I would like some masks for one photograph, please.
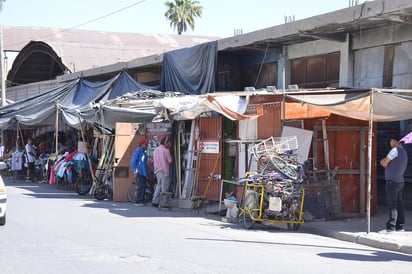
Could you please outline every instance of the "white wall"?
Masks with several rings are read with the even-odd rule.
[[[359,87],[365,88],[382,87],[383,79],[384,49],[385,45],[398,44],[395,51],[393,75],[393,87],[398,88],[412,88],[412,26],[395,26],[391,27],[384,27],[377,30],[361,31],[351,36],[347,35],[347,41],[343,42],[339,42],[327,40],[322,40],[292,45],[287,47],[287,56],[288,60],[325,54],[339,51],[341,53],[340,80],[340,86]]]
[[[396,47],[395,52],[393,78],[393,87],[401,89],[412,89],[412,42],[405,42]]]
[[[354,87],[377,88],[382,87],[383,77],[384,51],[385,50],[383,46],[379,46],[381,47],[377,47],[362,49],[355,51],[354,70]]]
[[[257,171],[257,163],[254,158],[250,161],[251,165],[250,170],[246,163],[246,154],[249,160],[250,160],[252,156],[251,154],[247,152],[248,146],[247,144],[243,144],[239,143],[238,148],[238,176],[241,178],[245,176],[245,172],[252,171]],[[246,120],[239,121],[239,138],[242,140],[257,140],[257,119],[248,119]]]
[[[66,83],[63,83],[51,80],[52,81],[46,81],[35,83],[28,84],[12,87],[7,88],[6,93],[6,98],[12,100],[16,102],[37,95],[44,93],[45,91],[49,91],[53,89],[61,86],[65,84]]]

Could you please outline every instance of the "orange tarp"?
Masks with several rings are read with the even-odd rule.
[[[306,119],[329,117],[331,113],[328,111],[322,110],[316,107],[307,104],[297,103],[296,103],[289,102],[285,103],[285,120]]]

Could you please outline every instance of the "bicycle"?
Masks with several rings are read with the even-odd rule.
[[[152,201],[154,193],[154,191],[156,188],[157,183],[155,178],[149,177],[151,178],[146,179],[145,197],[145,201],[150,202]],[[135,181],[133,181],[133,183],[129,188],[127,192],[127,197],[129,202],[134,203],[136,202],[137,198],[137,186],[135,183]]]
[[[112,170],[103,168],[104,169],[97,169],[99,172],[98,176],[96,176],[96,184],[93,191],[94,195],[97,200],[103,200],[113,196],[113,189],[112,174]]]
[[[93,178],[90,170],[82,168],[80,168],[79,171],[79,173],[75,181],[76,192],[80,195],[85,195],[89,193],[91,189],[93,182]]]
[[[270,155],[269,157],[269,161],[268,165],[264,168],[264,172],[263,173],[267,171],[268,169],[273,167],[280,172],[289,178],[293,180],[297,180],[299,176],[298,171],[298,166],[293,164],[291,164],[286,161],[281,157],[277,155]]]
[[[35,173],[37,178],[44,181],[48,181],[49,176],[48,169],[48,164],[50,155],[49,154],[45,154],[43,153],[36,159],[35,164]]]

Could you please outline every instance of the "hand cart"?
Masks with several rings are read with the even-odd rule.
[[[293,150],[297,149],[297,144],[296,137],[272,137],[251,147],[249,151],[254,157],[262,166],[261,171],[248,176],[245,182],[244,194],[244,198],[240,207],[239,219],[243,221],[245,228],[251,229],[255,223],[283,223],[287,224],[288,229],[296,231],[304,221],[303,217],[304,191],[300,174],[301,166],[297,164],[296,157],[294,157]]]
[[[263,176],[255,176],[246,182],[244,200],[240,209],[240,216],[243,221],[245,228],[251,229],[256,222],[265,224],[270,223],[286,223],[289,230],[298,230],[300,224],[304,223],[303,216],[304,193],[304,189],[298,182],[288,179],[279,179],[278,174],[269,175],[267,174]]]

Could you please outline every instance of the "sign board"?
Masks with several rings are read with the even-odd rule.
[[[154,149],[160,145],[160,143],[161,139],[165,136],[169,136],[169,140],[172,140],[172,124],[167,122],[163,123],[146,122],[148,123],[145,124],[146,128],[146,132],[145,137],[148,139],[149,143],[147,147],[146,151],[148,158],[148,168],[149,174],[153,174],[153,155]]]
[[[297,153],[298,159],[298,163],[299,163],[303,164],[308,158],[309,153],[312,141],[313,131],[292,127],[284,126],[283,129],[282,133],[282,137],[287,136],[295,136],[297,137],[298,145]]]
[[[219,141],[217,140],[204,140],[199,143],[199,151],[200,149],[202,153],[219,153],[219,149],[220,149],[219,145]]]

